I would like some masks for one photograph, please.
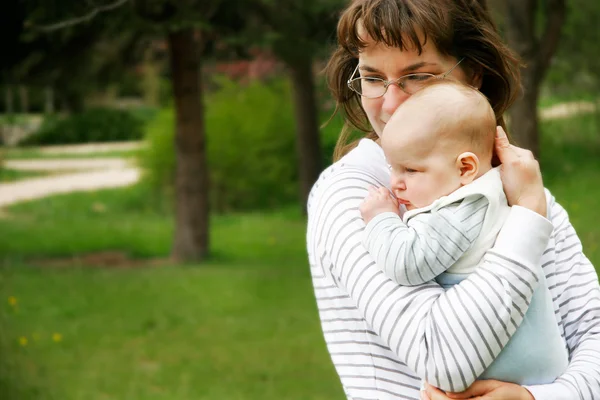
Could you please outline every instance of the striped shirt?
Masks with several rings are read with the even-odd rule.
[[[401,285],[412,286],[422,284],[432,280],[447,270],[472,247],[479,235],[488,206],[488,201],[485,196],[480,195],[442,207],[435,213],[429,212],[418,214],[406,224],[396,213],[388,212],[379,214],[370,221],[363,232],[363,245],[376,263],[389,278]]]
[[[545,274],[553,299],[557,321],[570,355],[569,368],[553,384],[527,387],[537,399],[600,399],[600,293],[596,272],[582,252],[581,245],[564,210],[549,196],[549,216],[552,223],[538,215],[520,207],[513,207],[493,247],[486,255],[476,271],[461,283],[446,291],[434,282],[412,287],[399,286],[385,276],[361,244],[362,234],[365,227],[358,208],[371,186],[387,186],[389,174],[383,153],[373,141],[363,140],[355,150],[323,172],[312,190],[308,204],[307,246],[316,299],[326,344],[348,399],[418,399],[421,379],[444,390],[460,391],[468,387],[491,364],[521,322],[541,273]]]

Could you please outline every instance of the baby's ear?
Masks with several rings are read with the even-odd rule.
[[[462,184],[465,185],[470,183],[475,180],[478,175],[479,171],[479,161],[478,156],[471,152],[464,152],[457,157],[456,166],[460,173],[460,179]]]

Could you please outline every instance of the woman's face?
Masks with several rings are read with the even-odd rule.
[[[367,40],[368,46],[359,54],[359,72],[362,77],[374,77],[386,80],[393,80],[411,73],[423,72],[437,75],[442,74],[452,69],[458,61],[454,57],[441,55],[435,46],[430,40],[424,45],[421,55],[415,50],[406,50],[402,51],[398,48],[389,47],[381,43],[375,43],[371,40]],[[394,112],[409,96],[397,85],[390,85],[384,96],[373,99],[361,97],[362,105],[374,130],[380,138],[386,124]],[[447,78],[472,84],[459,64]]]

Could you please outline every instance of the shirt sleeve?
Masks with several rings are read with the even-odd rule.
[[[567,370],[551,384],[526,386],[536,400],[559,400],[576,399],[587,400],[600,399],[600,288],[598,282],[598,276],[592,265],[583,253],[581,243],[563,208],[552,200],[549,208],[555,228],[554,233],[556,244],[556,270],[547,276],[554,302],[559,304],[560,322],[563,327],[569,353],[570,360]]]
[[[408,286],[420,285],[430,281],[448,269],[468,250],[479,235],[489,203],[484,195],[476,195],[448,205],[433,212],[425,212],[417,214],[406,223],[395,213],[380,213],[367,224],[363,234],[363,243],[377,264],[388,277],[397,284]]]
[[[546,219],[531,211],[518,207],[512,208],[493,248],[489,250],[477,270],[466,279],[446,291],[434,282],[413,287],[401,286],[386,277],[362,245],[362,235],[365,225],[360,215],[359,206],[366,195],[368,186],[381,184],[364,174],[341,171],[335,178],[330,176],[326,188],[321,187],[319,196],[309,204],[309,240],[322,268],[353,301],[366,322],[390,349],[421,378],[446,391],[462,391],[472,384],[495,359],[522,321],[542,271],[539,262],[552,230],[552,224]]]

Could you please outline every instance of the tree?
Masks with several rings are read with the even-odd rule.
[[[113,20],[103,21],[100,17],[79,24],[46,28],[39,25],[38,21],[53,20],[64,18],[59,5],[55,8],[48,4],[24,1],[15,3],[21,6],[1,15],[9,20],[7,24],[1,24],[2,36],[8,44],[0,64],[6,82],[48,89],[59,88],[59,90],[45,90],[50,93],[54,92],[66,111],[78,112],[83,109],[85,96],[89,93],[101,90],[122,79],[123,75],[137,63],[141,55],[139,50],[142,38],[134,31],[120,31]],[[77,12],[85,12],[76,8]]]
[[[566,97],[575,96],[580,97],[582,93],[591,93],[595,98],[600,91],[600,60],[598,56],[598,43],[600,43],[600,31],[597,26],[600,15],[600,2],[587,0],[570,0],[567,4],[567,16],[561,37],[560,45],[556,53],[545,83],[550,87],[553,92],[557,92]]]
[[[209,254],[209,184],[208,179],[203,99],[203,89],[201,75],[203,57],[212,49],[215,39],[240,32],[240,24],[243,19],[243,2],[235,0],[226,3],[220,0],[184,0],[176,2],[167,0],[141,0],[134,3],[135,13],[148,31],[159,29],[166,34],[168,44],[173,92],[175,103],[176,126],[175,133],[176,168],[175,185],[175,230],[171,257],[178,261],[200,261]]]
[[[523,90],[523,96],[516,101],[510,110],[510,130],[518,145],[530,149],[534,154],[539,155],[539,145],[537,103],[539,96],[540,87],[558,45],[566,13],[565,0],[548,0],[544,2],[545,8],[536,0],[506,0],[507,12],[505,22],[506,34],[508,43],[521,57],[525,65],[521,70]],[[541,19],[543,23],[540,36],[537,28]]]
[[[175,193],[175,230],[172,251],[173,258],[179,261],[201,261],[209,252],[209,238],[208,180],[205,143],[205,131],[202,101],[203,95],[200,72],[203,52],[214,37],[236,31],[244,11],[240,5],[218,0],[182,0],[177,2],[169,0],[117,0],[109,3],[91,2],[63,2],[50,8],[38,0],[30,0],[29,13],[35,30],[47,32],[60,32],[67,28],[85,25],[110,13],[112,25],[124,31],[142,32],[147,35],[162,35],[168,41],[173,92],[175,99],[176,123],[176,159],[177,163]],[[52,21],[44,24],[39,20]],[[231,9],[240,13],[231,13]],[[82,11],[83,6],[89,7]]]
[[[258,27],[260,42],[267,44],[278,58],[283,61],[289,71],[293,90],[293,102],[295,112],[299,178],[300,176],[300,199],[304,212],[310,190],[321,172],[321,151],[319,135],[318,111],[313,66],[315,58],[333,40],[339,12],[346,2],[338,0],[306,0],[301,2],[293,0],[274,1],[270,0],[253,0],[252,12]]]

